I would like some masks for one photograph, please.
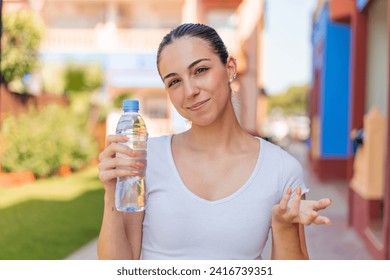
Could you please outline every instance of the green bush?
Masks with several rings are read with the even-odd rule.
[[[7,83],[13,81],[14,79],[21,78],[32,70],[38,60],[38,51],[44,31],[44,26],[40,18],[32,12],[25,11],[15,13],[5,14],[3,18],[3,25],[1,60],[1,69],[0,73]]]
[[[65,68],[63,64],[62,63],[46,62],[45,63],[41,63],[40,72],[42,80],[42,88],[44,92],[52,94],[56,94],[61,95],[65,93],[65,85],[64,74]]]
[[[132,98],[133,94],[130,92],[123,92],[113,98],[112,103],[114,108],[121,109],[122,109],[123,105],[123,100],[130,99]]]
[[[79,64],[73,63],[69,63],[64,71],[64,84],[65,82],[64,91],[74,93],[86,92],[90,92],[100,88],[103,82],[103,70],[100,64],[95,63]]]
[[[60,166],[63,164],[69,165],[72,169],[76,170],[80,168],[97,154],[97,146],[91,135],[86,128],[85,119],[73,113],[69,108],[65,108],[58,105],[50,105],[40,112],[32,109],[26,114],[17,117],[11,116],[4,120],[1,130],[1,140],[2,151],[0,155],[0,161],[4,170],[9,172],[13,171],[30,170],[38,177],[46,177],[55,174]]]
[[[66,64],[54,62],[45,62],[41,64],[41,68],[42,86],[44,91],[50,93],[61,94],[68,93],[72,94],[76,93],[78,95],[85,93],[90,93],[100,88],[103,83],[103,77],[104,75],[102,66],[98,63],[89,62],[85,63],[79,63],[71,62]]]

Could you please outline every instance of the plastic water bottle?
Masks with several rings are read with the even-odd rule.
[[[140,156],[136,158],[117,153],[116,157],[125,158],[134,162],[134,164],[141,161],[146,167],[146,152],[148,135],[145,123],[142,117],[139,113],[139,104],[138,100],[123,100],[123,110],[124,112],[117,123],[116,133],[127,136],[130,140],[123,144],[127,145],[133,150],[140,154]],[[115,206],[118,211],[130,212],[143,211],[145,208],[145,168],[141,169],[135,169],[140,172],[136,176],[122,177],[117,178],[115,198]]]

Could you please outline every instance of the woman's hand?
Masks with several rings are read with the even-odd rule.
[[[115,210],[115,192],[117,177],[132,176],[137,175],[140,169],[144,169],[145,163],[140,163],[141,152],[136,152],[126,145],[129,140],[126,136],[120,135],[109,135],[106,140],[106,146],[99,156],[99,178],[105,187],[103,219],[98,241],[98,253],[99,259],[139,259],[141,250],[143,212],[124,213]]]
[[[98,167],[99,171],[99,178],[108,192],[115,192],[116,179],[117,177],[134,176],[139,174],[138,170],[144,168],[145,164],[141,162],[136,162],[127,158],[136,158],[140,156],[139,154],[124,144],[128,141],[127,137],[123,135],[108,135],[106,141],[106,146],[99,156],[99,163]],[[117,157],[116,154],[121,154],[121,157]]]
[[[330,224],[331,222],[329,218],[324,216],[319,215],[319,210],[322,210],[328,207],[332,202],[331,200],[327,198],[318,200],[306,200],[302,199],[301,194],[301,189],[299,186],[296,190],[294,198],[290,201],[289,201],[292,194],[292,190],[290,187],[287,191],[283,196],[279,204],[274,205],[272,209],[272,222],[275,223],[289,225],[296,223],[307,225],[313,224]]]

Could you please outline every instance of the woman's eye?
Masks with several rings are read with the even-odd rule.
[[[198,74],[206,71],[210,68],[204,67],[199,67],[201,68],[197,68],[195,71],[195,74]]]
[[[168,88],[174,85],[180,81],[177,79],[175,79],[171,81],[168,83]]]

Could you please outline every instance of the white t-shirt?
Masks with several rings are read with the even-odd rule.
[[[224,198],[214,201],[205,200],[191,192],[183,183],[174,162],[171,150],[171,141],[172,135],[149,139],[146,175],[146,207],[143,225],[142,259],[181,259],[185,260],[200,259],[256,259],[261,258],[261,254],[266,243],[271,224],[271,210],[273,205],[279,203],[282,195],[290,185],[294,189],[298,186],[302,186],[302,194],[308,191],[303,182],[302,167],[296,159],[280,148],[260,138],[260,151],[255,168],[245,184],[232,194]]]

